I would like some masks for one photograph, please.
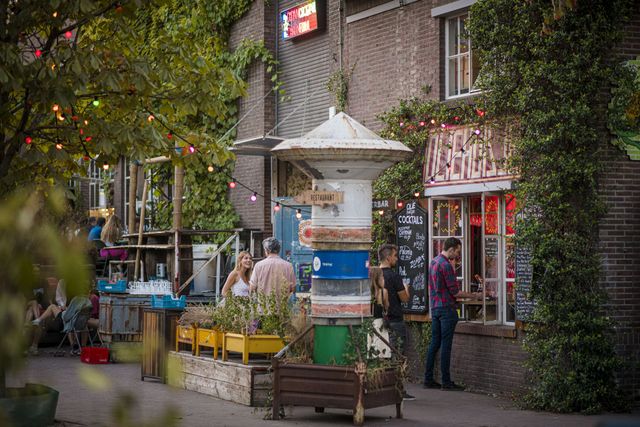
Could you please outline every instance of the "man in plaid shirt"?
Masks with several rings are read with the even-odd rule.
[[[464,388],[454,383],[450,377],[450,364],[451,350],[455,328],[458,321],[457,306],[456,298],[480,298],[483,293],[473,293],[461,291],[459,284],[456,279],[453,263],[460,257],[462,244],[459,239],[452,237],[445,240],[442,252],[431,261],[429,268],[429,292],[432,322],[432,335],[427,357],[424,384],[424,388],[441,388],[445,390],[463,390]],[[433,374],[436,353],[440,350],[442,385],[434,381]]]

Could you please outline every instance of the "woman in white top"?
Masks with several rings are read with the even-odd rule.
[[[230,273],[225,283],[221,292],[225,298],[228,294],[230,289],[234,297],[238,296],[247,297],[249,296],[249,279],[251,276],[253,265],[252,257],[250,253],[246,251],[241,251],[238,255],[235,269]]]

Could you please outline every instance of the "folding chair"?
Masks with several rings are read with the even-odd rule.
[[[64,329],[65,333],[54,354],[56,356],[64,355],[64,351],[60,351],[62,346],[70,334],[73,334],[75,341],[80,351],[82,350],[81,337],[81,333],[87,333],[91,348],[93,345],[93,339],[90,331],[88,327],[88,322],[90,318],[92,307],[90,300],[85,297],[74,297],[67,310],[71,310],[74,304],[80,306],[72,316],[70,319],[63,318],[65,324]],[[101,346],[105,346],[98,330],[94,331]]]

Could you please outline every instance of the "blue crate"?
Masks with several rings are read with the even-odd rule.
[[[127,280],[119,280],[115,283],[111,283],[106,280],[98,280],[98,290],[102,292],[109,293],[127,293]]]
[[[169,309],[184,309],[186,304],[186,296],[182,296],[178,298],[176,298],[171,295],[152,295],[151,306],[152,308]]]

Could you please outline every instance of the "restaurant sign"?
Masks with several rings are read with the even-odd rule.
[[[297,203],[323,206],[332,205],[343,203],[344,197],[344,192],[318,191],[306,190],[293,198]]]
[[[283,40],[289,40],[312,32],[322,28],[324,15],[323,10],[324,0],[310,0],[285,10],[280,13],[282,33]]]

